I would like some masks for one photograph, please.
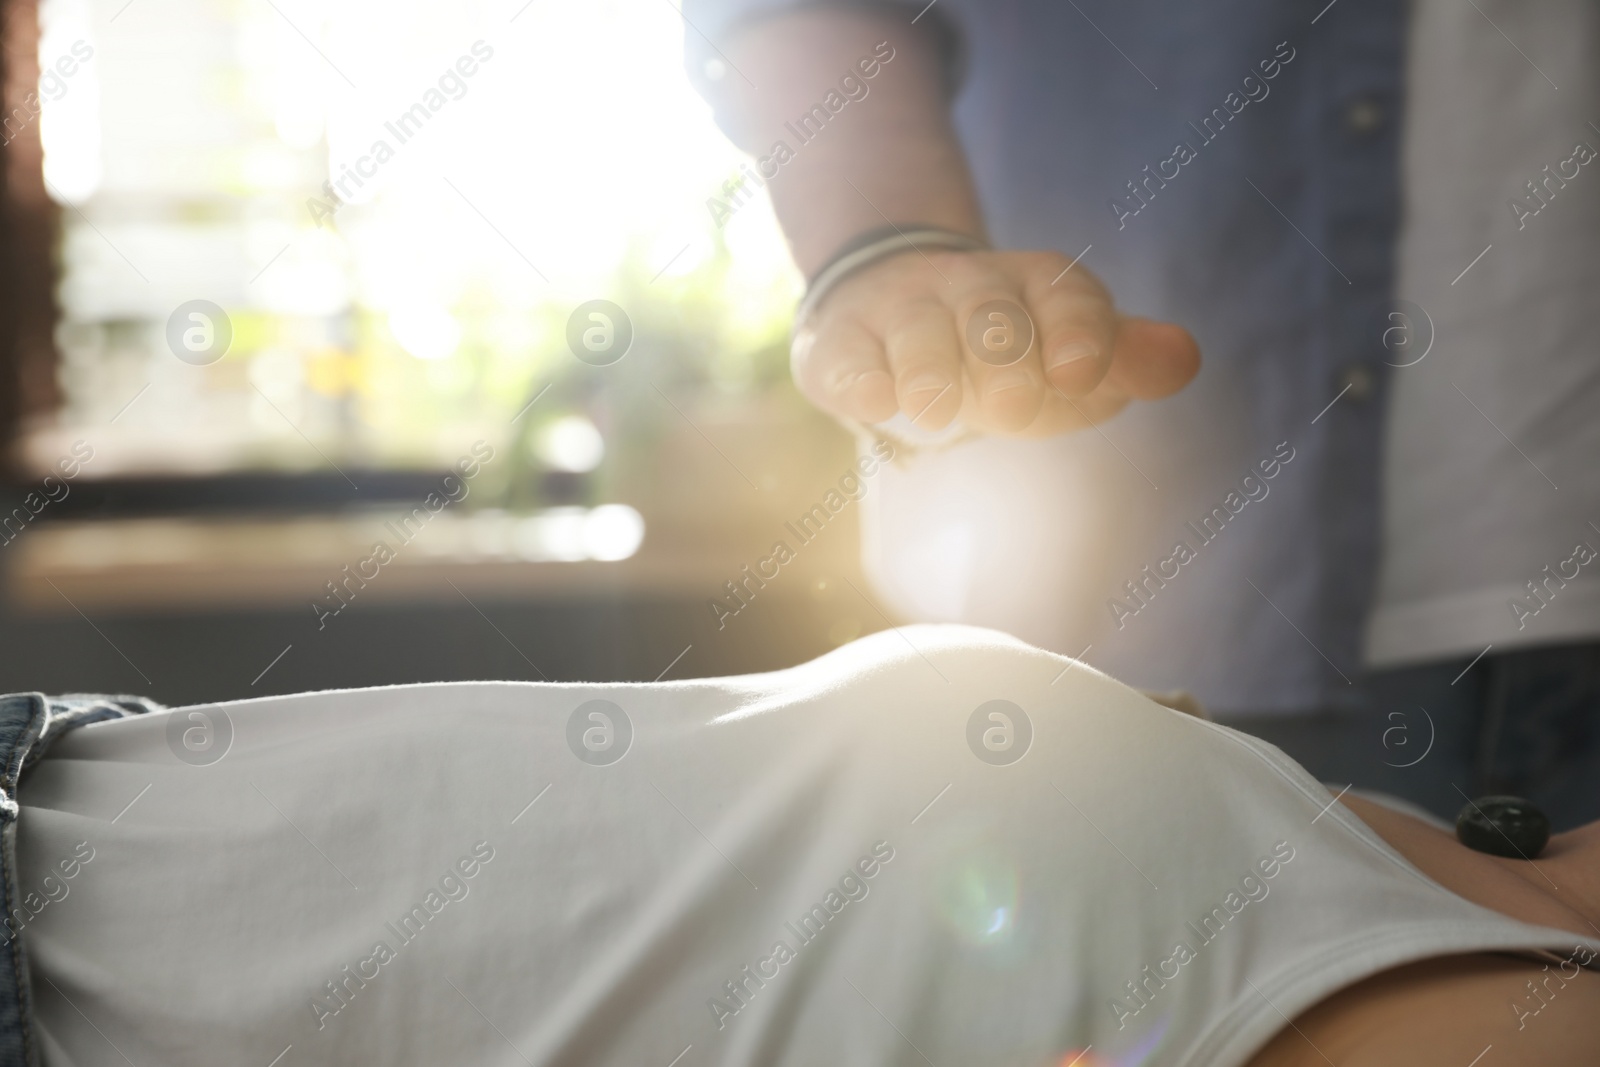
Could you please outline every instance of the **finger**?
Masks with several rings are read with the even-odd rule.
[[[1050,386],[1065,396],[1076,397],[1090,393],[1104,377],[1111,364],[1117,329],[1117,316],[1106,290],[1086,272],[1063,277],[1057,273],[1055,284],[1045,280],[1048,271],[1030,272],[1026,295],[1038,331],[1041,367]]]
[[[1189,383],[1199,371],[1201,358],[1197,343],[1187,330],[1173,324],[1135,317],[1121,317],[1118,326],[1114,356],[1105,382],[1128,396],[1143,400],[1159,399],[1173,394]]]
[[[1089,393],[1074,398],[1052,389],[1037,417],[1019,435],[1029,437],[1042,437],[1081,429],[1106,421],[1123,410],[1132,399],[1153,400],[1173,394],[1187,384],[1198,370],[1200,359],[1197,345],[1185,329],[1152,320],[1119,316],[1112,359],[1102,381]]]
[[[886,331],[885,349],[890,370],[893,375],[900,409],[919,429],[941,430],[955,417],[961,405],[961,356],[952,316],[944,306],[933,300],[911,304]]]
[[[882,345],[868,330],[854,319],[832,316],[814,329],[808,328],[797,334],[791,353],[792,375],[803,394],[820,407],[831,413],[867,423],[882,422],[892,417],[897,408],[894,381],[886,369]]]
[[[1017,432],[1027,427],[1037,415],[1044,400],[1045,381],[1039,362],[1037,328],[1018,298],[1022,295],[998,282],[979,281],[957,296],[955,321],[962,330],[963,364],[977,402],[964,408],[975,408],[976,429],[1000,432]]]

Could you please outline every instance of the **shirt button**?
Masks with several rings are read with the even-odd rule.
[[[1354,402],[1363,402],[1371,397],[1375,388],[1375,376],[1369,367],[1361,363],[1351,363],[1341,368],[1336,378],[1335,384],[1341,395]]]
[[[1383,105],[1376,98],[1363,96],[1352,100],[1345,108],[1343,119],[1347,131],[1356,136],[1367,136],[1377,131],[1383,124],[1385,117]]]

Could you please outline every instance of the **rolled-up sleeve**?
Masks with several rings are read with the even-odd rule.
[[[947,95],[953,96],[964,74],[964,54],[957,26],[928,0],[681,0],[685,28],[684,60],[688,77],[698,92],[713,106],[719,126],[736,142],[741,139],[730,124],[726,93],[735,80],[760,79],[752,72],[739,72],[728,59],[728,44],[744,27],[787,11],[822,8],[844,11],[880,13],[905,23],[908,33],[921,35],[932,41],[940,54]]]

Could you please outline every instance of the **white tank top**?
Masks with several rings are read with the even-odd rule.
[[[636,685],[434,684],[259,699],[92,725],[64,736],[23,782],[18,842],[22,888],[38,906],[23,926],[46,1065],[135,1064],[630,1064],[1062,1064],[1087,1049],[1118,1064],[1238,1065],[1296,1014],[1357,979],[1406,962],[1455,952],[1547,950],[1542,959],[1593,959],[1600,941],[1520,923],[1463,900],[1418,872],[1271,745],[1165,709],[1093,670],[985,630],[913,626],[875,635],[789,671],[717,680]]]

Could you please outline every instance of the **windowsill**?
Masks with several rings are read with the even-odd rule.
[[[771,550],[772,536],[717,540],[714,531],[651,525],[637,553],[619,561],[541,559],[478,515],[440,513],[411,543],[401,543],[373,517],[314,517],[283,519],[142,519],[54,522],[26,530],[0,551],[10,606],[25,614],[217,610],[309,606],[331,596],[326,583],[349,582],[364,600],[396,602],[612,597],[622,594],[698,599],[726,596],[725,585]],[[819,577],[859,574],[855,518],[849,508],[784,566],[777,581],[795,587]],[[396,547],[391,560],[376,562],[373,549],[377,540]]]

